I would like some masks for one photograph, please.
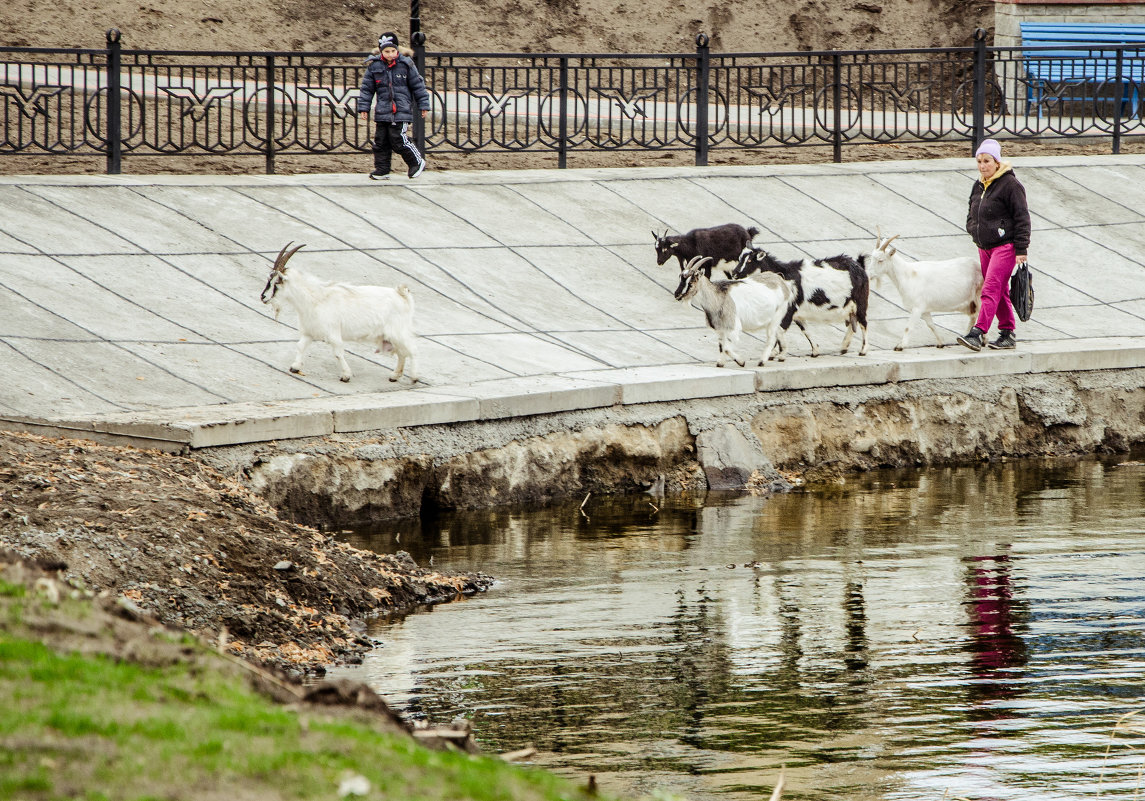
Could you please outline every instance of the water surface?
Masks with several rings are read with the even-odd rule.
[[[767,498],[744,496],[591,498],[546,509],[505,509],[459,514],[347,536],[355,544],[384,552],[406,549],[423,565],[491,573],[500,581],[483,595],[377,624],[372,633],[384,642],[361,667],[341,672],[367,681],[405,713],[438,721],[467,716],[487,752],[537,747],[535,763],[578,778],[594,773],[605,790],[635,797],[658,790],[702,801],[760,799],[786,764],[788,799],[1077,799],[1134,797],[1145,743],[1129,731],[1110,736],[1117,718],[1145,704],[1145,465],[1121,458],[872,474],[848,478],[844,484]]]

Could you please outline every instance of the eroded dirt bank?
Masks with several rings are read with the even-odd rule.
[[[408,429],[368,437],[342,436],[214,450],[201,456],[260,495],[284,517],[320,527],[338,527],[379,519],[417,515],[426,508],[463,509],[512,502],[538,503],[587,492],[631,492],[648,488],[662,475],[668,490],[746,486],[777,490],[800,478],[813,481],[856,470],[946,464],[999,458],[1120,451],[1145,440],[1145,369],[911,382],[873,387],[851,387],[605,409],[511,420]]]
[[[95,595],[118,599],[125,613],[156,618],[165,625],[191,631],[216,643],[224,637],[228,651],[291,671],[315,670],[333,661],[354,661],[374,645],[363,635],[367,616],[478,592],[488,587],[492,579],[479,574],[447,575],[420,568],[406,555],[381,556],[349,547],[313,529],[280,520],[274,510],[250,490],[195,459],[154,452],[0,431],[0,548],[80,584]]]

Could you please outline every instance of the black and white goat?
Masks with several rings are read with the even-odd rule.
[[[674,294],[677,301],[692,300],[705,314],[709,327],[716,331],[719,341],[719,355],[716,365],[723,368],[726,356],[730,356],[741,368],[746,362],[733,351],[741,331],[763,331],[765,338],[765,348],[759,366],[765,365],[777,343],[780,323],[795,299],[795,288],[792,282],[770,272],[755,281],[711,281],[704,271],[704,265],[711,257],[696,256],[683,268],[680,284]]]
[[[398,365],[389,380],[396,381],[403,376],[408,358],[410,382],[417,382],[415,364],[417,345],[413,325],[413,298],[405,284],[395,288],[324,282],[297,268],[287,269],[286,263],[304,244],[290,250],[290,242],[279,253],[261,295],[262,302],[271,305],[277,318],[284,302],[292,305],[299,317],[299,340],[296,356],[289,370],[300,374],[305,351],[314,340],[331,344],[341,370],[340,380],[347,383],[353,376],[345,357],[344,341],[372,342],[379,352],[396,352]]]
[[[668,235],[667,231],[662,235],[652,232],[654,238],[658,265],[663,265],[672,256],[677,257],[682,272],[686,265],[698,256],[706,256],[711,260],[703,268],[705,275],[710,278],[711,269],[722,261],[736,263],[744,249],[759,232],[755,227],[748,228],[732,223],[708,228],[694,229],[682,235]]]
[[[754,273],[775,273],[795,284],[796,297],[781,323],[781,331],[785,334],[793,321],[810,343],[812,358],[819,355],[819,348],[804,326],[807,322],[844,323],[846,327],[840,353],[845,354],[848,350],[854,333],[861,330],[862,342],[859,355],[867,355],[867,313],[869,298],[869,280],[863,263],[866,257],[861,255],[858,260],[844,254],[824,259],[801,259],[788,262],[781,262],[764,249],[750,247],[743,251],[732,277],[736,279],[746,278]],[[782,352],[784,346],[781,337],[779,345]]]
[[[874,250],[867,257],[868,274],[877,287],[885,276],[895,285],[902,299],[903,305],[910,315],[901,339],[893,349],[900,352],[906,346],[911,329],[917,326],[920,319],[924,320],[934,335],[939,349],[946,344],[932,318],[932,312],[959,312],[968,315],[970,326],[974,325],[978,315],[983,278],[979,260],[972,255],[937,261],[910,261],[899,255],[891,243],[898,235],[884,239],[879,229]]]

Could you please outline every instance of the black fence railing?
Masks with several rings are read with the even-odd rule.
[[[1139,46],[1055,47],[1052,56],[1035,47],[986,47],[984,31],[977,31],[973,47],[902,50],[711,54],[707,36],[699,34],[694,54],[513,54],[425,52],[423,33],[412,35],[416,60],[432,96],[432,114],[413,129],[422,152],[555,152],[562,168],[570,151],[694,151],[696,165],[705,165],[712,150],[829,146],[838,162],[846,145],[892,142],[979,141],[987,135],[1038,140],[1077,137],[1107,137],[1115,154],[1127,137],[1145,137],[1145,50]],[[261,155],[270,174],[281,154],[368,153],[373,126],[358,119],[355,107],[364,58],[350,53],[154,51],[122,49],[119,31],[111,30],[104,50],[0,47],[0,155],[104,155],[109,173],[119,173],[123,158],[138,155]]]

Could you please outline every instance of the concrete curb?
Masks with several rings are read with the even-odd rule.
[[[822,356],[815,360],[799,358],[754,369],[722,369],[692,364],[582,372],[572,374],[508,379],[404,391],[285,401],[236,403],[108,414],[85,420],[15,417],[0,418],[7,428],[67,436],[93,436],[105,441],[171,450],[194,449],[336,434],[491,420],[601,408],[832,387],[889,384],[908,381],[1120,369],[1145,367],[1145,338],[1128,337],[1023,343],[1020,350],[970,352],[960,347],[874,352],[867,356]]]

